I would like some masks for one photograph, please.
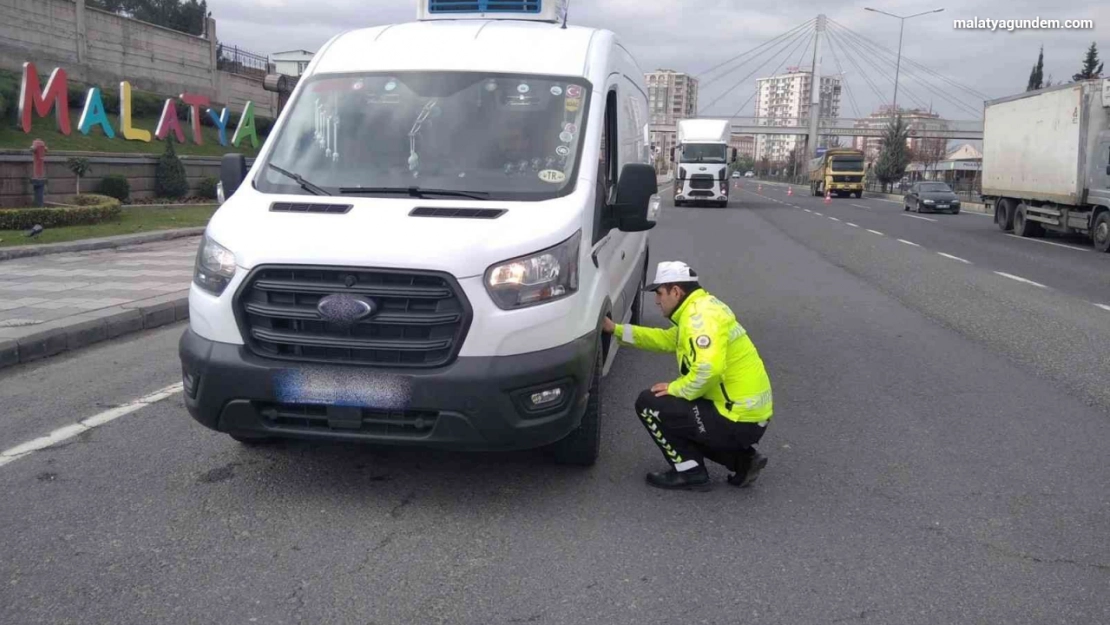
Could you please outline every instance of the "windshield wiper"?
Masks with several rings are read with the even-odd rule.
[[[298,174],[287,171],[272,164],[268,164],[268,167],[289,178],[294,180],[305,190],[317,195],[332,195],[322,188],[308,181]]]
[[[436,195],[452,197],[463,197],[482,200],[489,198],[489,193],[477,191],[463,191],[440,189],[425,189],[418,187],[343,187],[338,190],[342,194],[403,194],[418,198],[424,198],[430,195]]]

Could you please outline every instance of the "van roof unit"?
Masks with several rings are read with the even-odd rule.
[[[465,19],[488,20],[498,19],[505,20],[522,20],[565,24],[569,0],[418,0],[418,20],[456,20]]]

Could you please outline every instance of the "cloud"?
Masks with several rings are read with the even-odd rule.
[[[899,104],[931,106],[950,119],[971,119],[982,107],[982,98],[913,66],[913,61],[991,98],[1022,92],[1040,46],[1045,46],[1045,73],[1057,82],[1071,80],[1092,40],[1105,44],[1100,57],[1110,61],[1110,43],[1104,24],[1110,24],[1110,4],[1051,0],[971,0],[946,6],[945,0],[812,0],[757,3],[736,0],[570,0],[570,22],[615,31],[645,70],[664,67],[703,75],[702,106],[729,91],[707,114],[731,114],[753,94],[756,79],[777,68],[813,60],[807,32],[786,45],[766,47],[771,52],[742,66],[735,62],[707,75],[706,70],[770,40],[823,13],[838,24],[822,42],[822,74],[846,73],[844,79],[853,98],[842,95],[842,116],[865,115],[893,96],[894,56],[898,46],[899,20],[863,10],[866,5],[905,16],[945,5],[945,12],[908,19],[905,23],[899,91]],[[414,0],[209,0],[220,40],[262,54],[288,49],[315,50],[334,35],[351,29],[412,20],[417,13]],[[952,20],[976,17],[996,19],[1094,19],[1095,30],[1051,30],[1001,31],[955,30]],[[848,29],[891,51],[890,58],[844,31]],[[752,114],[751,103],[740,114]],[[725,76],[708,85],[719,73]],[[736,84],[755,69],[753,76]]]

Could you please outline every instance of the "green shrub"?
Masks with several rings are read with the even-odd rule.
[[[197,187],[197,196],[208,199],[217,199],[217,186],[219,179],[214,176],[209,176],[202,178]]]
[[[0,230],[27,230],[38,224],[46,228],[99,223],[103,221],[118,218],[121,211],[120,202],[114,198],[98,195],[86,194],[68,198],[66,203],[76,205],[76,207],[7,209],[0,209]]]
[[[157,197],[178,198],[185,196],[189,191],[185,168],[176,154],[174,147],[174,138],[172,134],[166,136],[166,148],[163,154],[159,159],[156,170],[155,188]]]
[[[116,174],[107,176],[101,179],[96,190],[99,194],[111,197],[123,202],[128,200],[130,196],[130,185],[128,179],[124,176]]]
[[[7,119],[8,113],[8,101],[4,93],[0,92],[0,119]]]

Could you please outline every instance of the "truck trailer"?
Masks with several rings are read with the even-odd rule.
[[[729,182],[728,178],[729,148],[731,137],[731,125],[729,120],[703,119],[685,119],[679,121],[677,127],[677,145],[672,154],[672,161],[676,161],[676,178],[674,188],[674,202],[676,206],[698,202],[711,202],[720,207],[727,207],[729,199]],[[734,147],[731,152],[732,160],[736,159],[736,151]]]
[[[1110,252],[1110,86],[1110,79],[1078,82],[985,102],[981,197],[985,205],[993,207],[996,224],[1003,230],[1025,237],[1043,236],[1045,232],[1083,235],[1089,237],[1098,251]]]

